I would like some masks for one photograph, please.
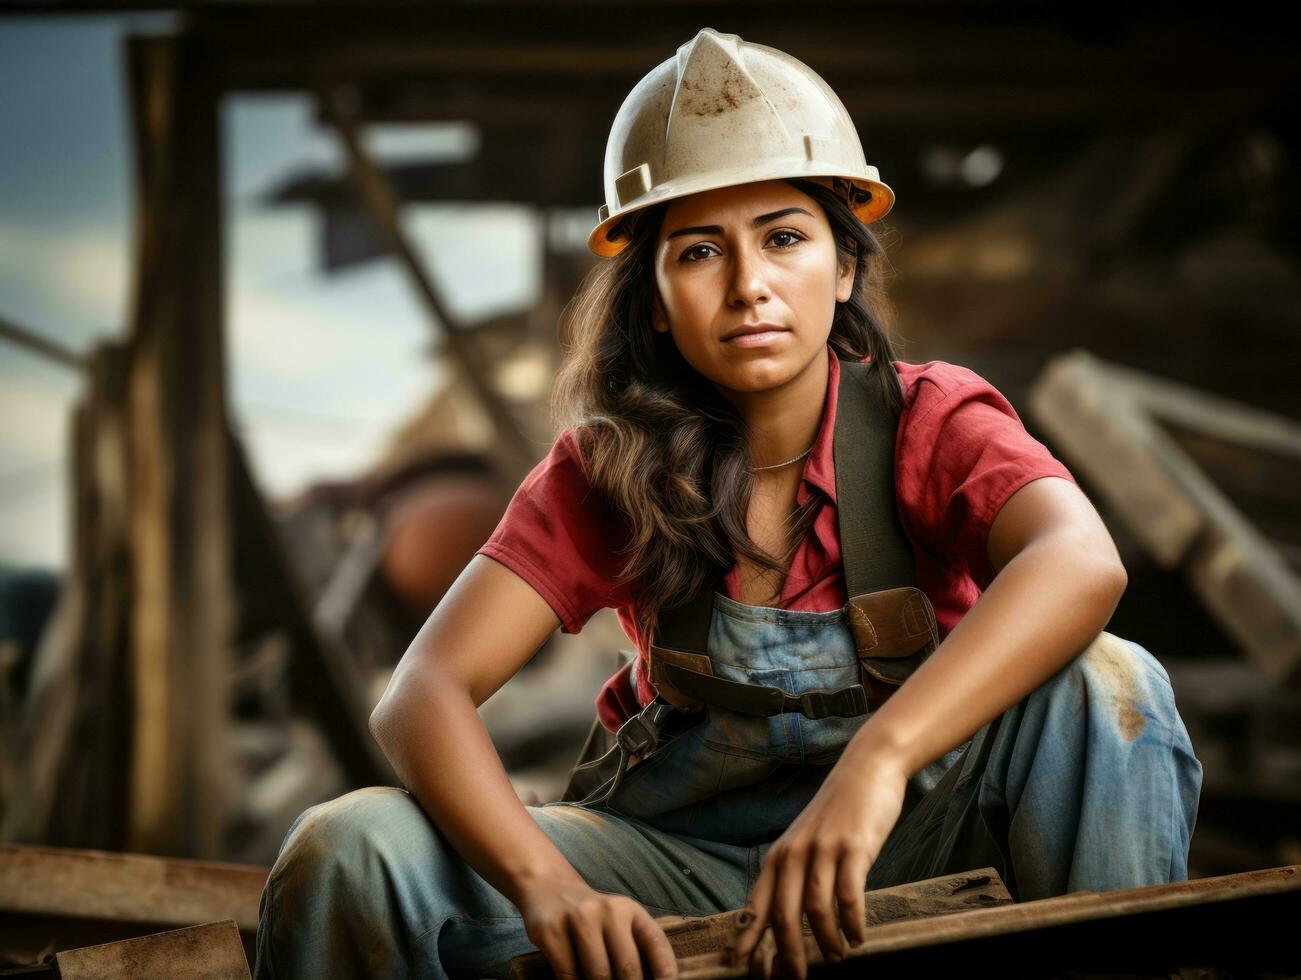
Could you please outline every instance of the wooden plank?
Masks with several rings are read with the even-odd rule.
[[[925,948],[975,939],[1022,934],[1068,925],[1269,896],[1296,898],[1301,892],[1301,864],[1272,869],[1105,892],[1077,892],[1058,897],[973,910],[925,919],[893,922],[870,928],[867,940],[852,950],[844,968],[850,972],[870,967],[848,961],[886,953]],[[710,980],[747,976],[749,969],[724,963],[718,953],[690,958],[679,963],[680,980]],[[825,965],[816,942],[806,934],[805,951],[809,967]],[[762,939],[764,954],[771,959],[776,950],[770,929]]]
[[[60,952],[54,957],[61,980],[134,980],[141,977],[168,977],[177,980],[248,980],[250,974],[237,927],[233,921],[226,920],[115,942]]]
[[[189,925],[229,918],[242,930],[255,931],[258,921],[258,904],[269,870],[263,867],[87,850],[0,844],[0,910],[5,913],[171,925]]]
[[[1012,899],[995,868],[986,868],[865,892],[865,920],[873,928],[889,923],[947,915],[968,910],[1012,903]],[[734,946],[736,934],[752,919],[753,911],[743,908],[708,916],[694,917],[667,916],[656,918],[680,961],[701,964],[707,962],[718,963]],[[512,976],[517,980],[535,980],[553,975],[549,963],[541,953],[531,953],[512,959]],[[814,942],[806,919],[803,927],[808,942]]]
[[[847,43],[845,8],[835,5],[805,5],[796,24],[783,8],[751,3],[729,7],[729,23],[747,39],[782,38],[782,48],[822,72],[851,111],[876,127],[893,124],[932,130],[937,123],[967,125],[975,118],[1004,125],[1040,126],[1047,119],[1114,123],[1127,118],[1167,118],[1194,98],[1205,114],[1213,114],[1226,96],[1248,97],[1283,88],[1288,77],[1284,59],[1256,55],[1252,49],[1274,42],[1263,32],[1238,36],[1234,45],[1217,44],[1199,25],[1137,18],[1105,43],[1067,30],[1041,13],[992,19],[960,12],[894,15],[886,8],[873,12],[870,31],[858,31]],[[539,79],[574,78],[606,102],[594,115],[608,119],[623,92],[700,28],[700,12],[686,6],[635,4],[607,10],[600,5],[520,4],[512,2],[483,7],[388,5],[381,10],[325,7],[305,23],[291,8],[242,5],[207,6],[195,19],[226,53],[220,61],[224,83],[234,90],[309,87],[326,65],[334,77],[358,81],[419,80],[431,90],[431,103],[447,90],[497,89],[501,102],[524,102]],[[1215,67],[1190,74],[1190,64]]]
[[[1157,418],[1255,450],[1301,459],[1301,424],[1268,411],[1125,366],[1108,363],[1107,376],[1123,385]]]
[[[1107,383],[1102,364],[1082,350],[1052,360],[1040,375],[1029,393],[1029,410],[1064,455],[1093,481],[1142,546],[1163,569],[1177,567],[1205,526],[1205,519],[1194,500],[1149,448],[1163,438],[1127,391],[1116,392]]]

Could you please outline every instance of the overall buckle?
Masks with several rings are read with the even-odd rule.
[[[617,731],[615,737],[616,742],[626,755],[648,752],[654,748],[657,740],[655,725],[647,719],[644,714],[637,714],[626,720]]]
[[[843,689],[821,689],[804,692],[797,696],[790,696],[790,700],[795,702],[797,706],[787,710],[796,710],[813,720],[832,716],[843,717],[855,717],[868,712],[868,703],[865,689],[860,683]]]

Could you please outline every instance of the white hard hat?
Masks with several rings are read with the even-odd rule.
[[[782,51],[705,28],[649,73],[629,93],[615,117],[608,140],[604,168],[605,203],[587,243],[600,256],[615,256],[628,243],[620,222],[631,213],[657,203],[716,188],[776,178],[844,178],[854,212],[866,224],[886,215],[894,203],[894,192],[879,180],[878,168],[867,165],[854,123],[834,91],[810,68]]]

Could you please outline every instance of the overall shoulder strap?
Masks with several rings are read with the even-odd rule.
[[[894,460],[897,420],[887,409],[880,375],[867,363],[841,360],[833,448],[837,495],[838,524],[847,597],[916,584],[913,551],[897,515],[895,491]],[[715,590],[722,590],[722,575],[686,604],[661,611],[655,634],[655,645],[706,656]]]
[[[872,370],[872,364],[841,360],[837,412],[833,446],[837,496],[837,513],[847,598],[916,584],[916,574],[912,548],[899,519],[896,505],[894,459],[898,419],[887,410],[880,372]],[[889,363],[880,370],[894,370]]]
[[[658,617],[653,644],[674,650],[708,656],[708,640],[713,611],[714,593],[723,589],[723,576],[719,575],[713,582],[685,604],[668,609],[662,609]]]

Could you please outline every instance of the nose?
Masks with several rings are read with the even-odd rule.
[[[727,300],[729,306],[738,309],[767,302],[769,298],[769,289],[766,279],[766,264],[760,251],[752,247],[743,245],[734,249]]]

